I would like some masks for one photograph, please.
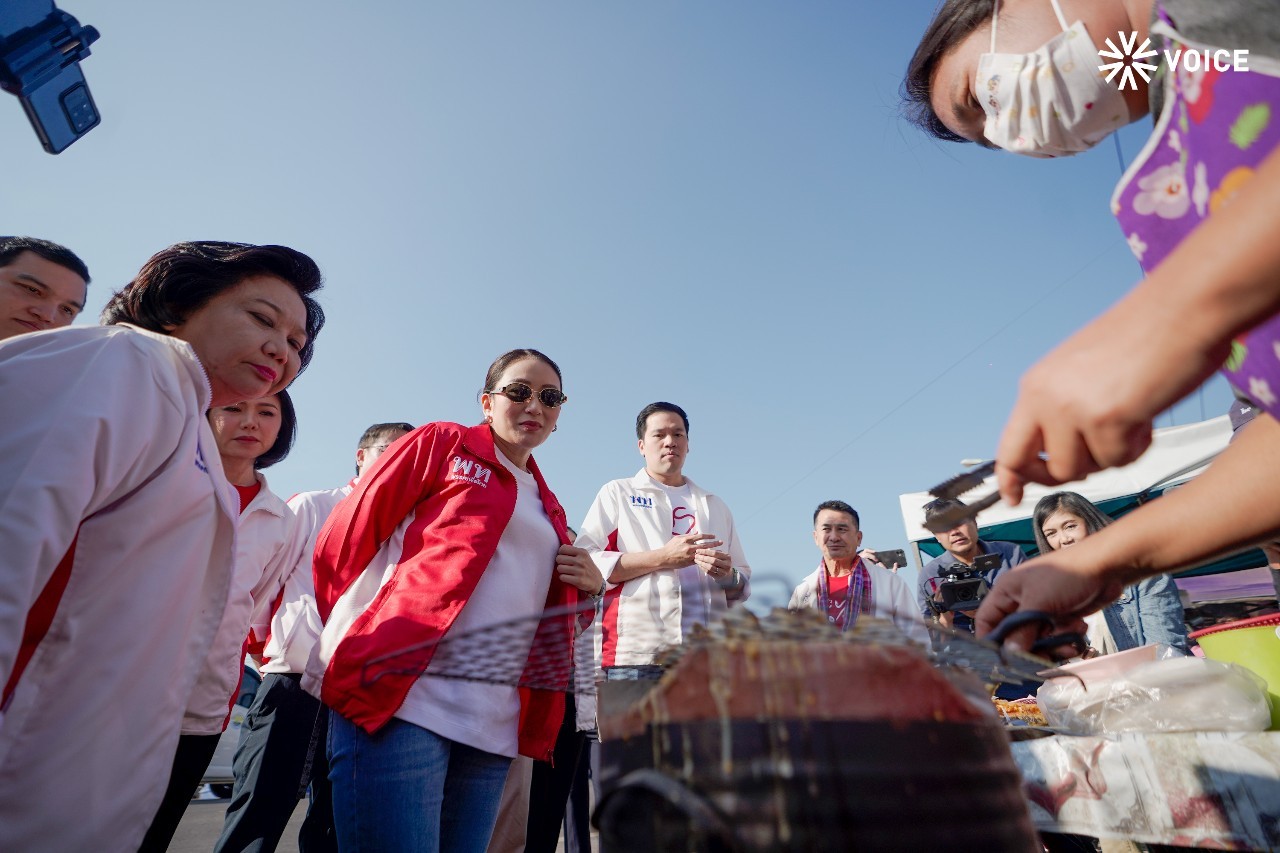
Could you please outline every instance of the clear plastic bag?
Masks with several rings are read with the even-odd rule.
[[[1037,693],[1038,704],[1050,727],[1072,734],[1097,735],[1126,732],[1263,731],[1270,725],[1270,708],[1265,681],[1250,671],[1234,664],[1192,657],[1176,657],[1144,663],[1122,672],[1085,681],[1060,677],[1044,684]]]

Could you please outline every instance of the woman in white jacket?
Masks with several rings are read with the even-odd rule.
[[[296,411],[286,390],[277,394],[211,409],[208,416],[226,477],[237,493],[240,514],[236,537],[236,562],[226,609],[187,706],[165,796],[140,849],[160,851],[166,850],[215,750],[229,719],[229,711],[239,689],[247,640],[251,627],[265,633],[273,597],[287,568],[296,563],[304,543],[293,512],[269,488],[261,470],[286,458],[296,437]]]
[[[232,575],[236,509],[205,414],[209,408],[274,393],[289,383],[309,359],[324,316],[310,295],[321,287],[320,271],[309,257],[285,247],[205,242],[178,244],[155,255],[104,310],[105,327],[76,327],[21,335],[0,343],[0,600],[0,681],[4,690],[0,731],[0,850],[136,850],[164,792],[184,710],[225,608]]]

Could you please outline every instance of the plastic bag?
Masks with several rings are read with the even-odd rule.
[[[1073,678],[1058,678],[1045,683],[1036,694],[1039,706],[1050,726],[1071,734],[1094,735],[1125,732],[1264,731],[1270,724],[1270,708],[1265,681],[1250,671],[1234,664],[1192,657],[1178,657],[1141,664],[1127,671],[1083,683]]]

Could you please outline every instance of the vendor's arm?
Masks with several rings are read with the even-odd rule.
[[[1003,497],[1011,503],[1019,503],[1025,482],[1032,481],[1051,485],[1083,478],[1087,473],[1134,461],[1150,443],[1153,418],[1199,385],[1225,362],[1232,338],[1280,312],[1280,148],[1269,155],[1229,203],[1205,221],[1148,277],[1111,309],[1067,340],[1034,366],[1021,379],[1018,398],[999,445],[997,473]],[[1068,381],[1080,376],[1091,377],[1088,383]]]
[[[1155,575],[1195,565],[1275,537],[1280,530],[1280,503],[1274,500],[1275,482],[1280,472],[1280,423],[1266,414],[1251,422],[1205,472],[1189,483],[1136,510],[1071,547],[1030,561],[1019,569],[1005,574],[983,601],[976,618],[979,636],[992,630],[1004,616],[1019,610],[1042,610],[1056,617],[1059,629],[1083,630],[1083,617],[1114,601],[1125,586]],[[1014,644],[1025,648],[1033,636],[1029,630],[1014,636]],[[1222,506],[1232,506],[1232,512],[1221,512]]]

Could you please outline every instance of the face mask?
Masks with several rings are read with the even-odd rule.
[[[1117,87],[1105,81],[1098,70],[1099,55],[1081,20],[1068,27],[1056,0],[1050,0],[1063,31],[1036,51],[1026,54],[996,54],[996,32],[997,0],[992,23],[991,51],[980,56],[977,77],[978,97],[986,114],[984,137],[1004,150],[1036,157],[1060,157],[1085,151],[1129,121],[1128,107]]]

